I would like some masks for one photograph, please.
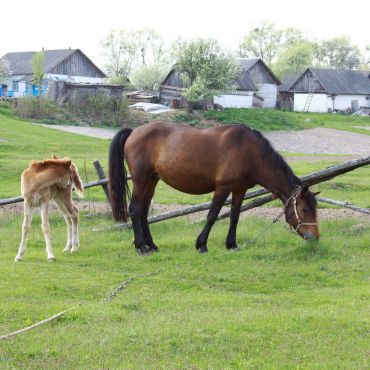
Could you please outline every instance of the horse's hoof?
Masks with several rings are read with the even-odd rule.
[[[137,254],[138,253],[140,255],[148,255],[150,254],[150,250],[148,249],[146,245],[142,245],[144,246],[136,247]]]
[[[68,253],[72,252],[71,251],[71,248],[65,248],[63,251],[63,252]]]
[[[153,245],[149,247],[149,251],[151,252],[155,252],[154,253],[159,251],[158,247],[155,245]]]
[[[77,253],[78,251],[78,249],[76,248],[74,249],[73,247],[70,251],[70,253]]]
[[[226,245],[226,248],[229,250],[239,250],[240,248],[237,244],[233,244],[231,245]]]
[[[207,253],[208,251],[207,246],[202,246],[198,248],[198,251],[201,253]]]
[[[52,258],[48,258],[47,260],[50,264],[51,263],[55,262],[55,257],[50,257]]]
[[[20,257],[15,257],[15,262],[21,262],[22,260],[22,258]]]

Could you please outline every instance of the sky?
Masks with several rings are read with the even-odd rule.
[[[310,39],[322,39],[345,35],[349,36],[352,42],[362,47],[370,43],[370,35],[369,28],[370,0],[354,0],[347,2],[336,0],[313,0],[307,1],[295,0],[226,0],[188,0],[184,1],[164,0],[97,0],[93,1],[83,0],[12,0],[0,2],[1,31],[0,36],[0,57],[8,52],[25,51],[38,51],[42,49],[62,49],[71,47],[80,49],[101,68],[105,66],[100,42],[110,31],[116,29],[137,30],[145,28],[153,29],[163,36],[166,42],[174,41],[179,35],[184,38],[211,37],[218,39],[226,48],[235,49],[246,34],[263,21],[274,23],[278,29],[292,27],[302,30]]]

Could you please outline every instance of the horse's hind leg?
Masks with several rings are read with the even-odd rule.
[[[41,204],[41,217],[42,221],[41,228],[44,235],[45,242],[46,244],[46,248],[47,258],[50,262],[55,260],[55,258],[53,254],[51,243],[50,231],[50,227],[48,214],[49,206],[49,201],[43,201]]]
[[[140,218],[141,226],[144,239],[145,243],[149,248],[150,251],[157,252],[158,248],[153,241],[149,227],[148,220],[148,215],[151,202],[153,197],[156,185],[158,181],[157,179],[153,180],[147,185],[144,197],[143,207]]]
[[[72,220],[70,215],[63,203],[59,198],[55,198],[55,202],[56,202],[59,208],[62,212],[67,226],[67,241],[66,246],[64,250],[66,252],[70,252],[72,247]]]
[[[134,243],[136,248],[139,253],[144,254],[150,253],[146,243],[144,237],[141,220],[144,214],[145,208],[145,192],[147,183],[134,181],[133,184],[133,188],[131,200],[129,207],[129,212],[131,217],[132,225],[134,232]],[[147,225],[147,231],[149,228]]]
[[[241,207],[245,193],[245,189],[244,191],[238,192],[233,192],[232,195],[232,202],[230,216],[230,225],[225,244],[226,244],[227,249],[237,249],[238,247],[237,243],[236,242],[236,230],[239,218],[240,212]]]
[[[28,237],[30,227],[32,218],[32,208],[25,199],[24,204],[24,218],[22,228],[22,237],[19,249],[16,258],[15,256],[15,261],[21,261],[26,248],[27,237]]]
[[[58,194],[59,201],[62,203],[68,213],[72,223],[72,229],[71,227],[72,235],[72,242],[71,240],[72,245],[70,251],[73,252],[77,252],[79,245],[78,223],[79,219],[79,213],[78,209],[74,203],[72,199],[72,191],[70,187],[66,189],[59,189]],[[69,251],[66,246],[65,251]],[[68,220],[67,223],[68,225]]]
[[[209,234],[214,223],[225,201],[230,193],[230,191],[222,188],[218,188],[215,192],[213,198],[210,209],[207,216],[207,221],[205,226],[202,231],[197,238],[196,243],[196,249],[203,253],[208,252],[207,246],[207,242]]]

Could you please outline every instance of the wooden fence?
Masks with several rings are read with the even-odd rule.
[[[324,182],[342,174],[352,171],[357,168],[370,164],[370,155],[359,159],[341,163],[300,177],[303,184],[309,186]],[[153,223],[206,210],[210,208],[211,202],[206,202],[178,210],[149,217],[148,222]],[[109,197],[107,185],[108,181],[99,162],[95,160],[94,165],[100,180],[89,182],[83,185],[85,189],[91,188],[97,186],[102,186],[109,202]],[[370,214],[370,209],[356,206],[347,202],[343,202],[322,197],[317,197],[317,201],[347,208],[367,214]],[[272,196],[268,195],[245,204],[242,207],[241,212],[257,207],[272,201]],[[269,191],[263,188],[258,189],[247,192],[244,198],[246,200],[255,198],[269,193]],[[23,201],[23,197],[14,197],[16,198],[0,199],[0,206],[17,203]],[[112,227],[121,227],[126,228],[131,227],[131,223],[119,224]],[[219,220],[229,216],[229,212],[220,215]],[[228,206],[231,202],[231,200],[229,197],[224,204]]]

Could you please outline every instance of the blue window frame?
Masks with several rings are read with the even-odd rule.
[[[13,80],[12,83],[12,88],[13,92],[18,92],[19,90],[19,86],[18,81]]]

